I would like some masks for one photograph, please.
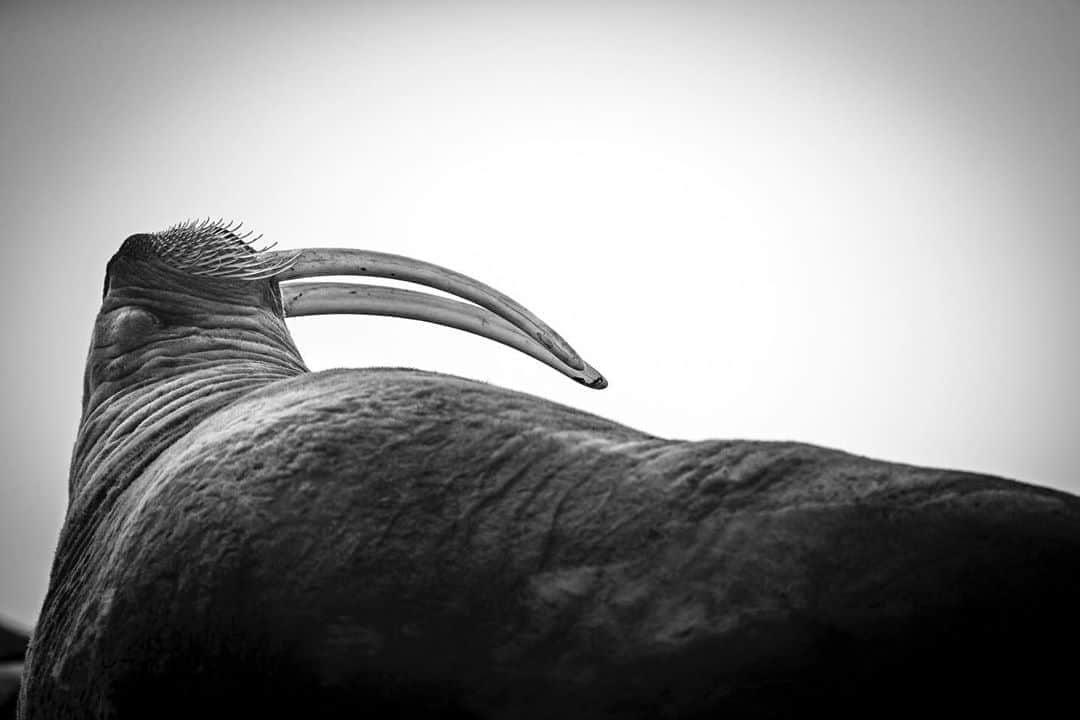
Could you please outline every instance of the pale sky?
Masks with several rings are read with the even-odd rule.
[[[66,503],[67,466],[78,420],[82,370],[106,262],[125,237],[194,217],[235,218],[281,246],[344,245],[411,255],[467,272],[511,295],[549,322],[610,380],[607,391],[589,391],[510,349],[445,328],[381,318],[304,318],[289,323],[310,367],[402,365],[458,374],[541,395],[666,437],[792,439],[906,463],[965,469],[1080,492],[1075,460],[1080,408],[1080,5],[1075,0],[874,2],[480,2],[458,2],[330,3],[5,2],[0,8],[0,214],[3,220],[4,386],[0,512],[0,615],[28,627],[37,616]]]

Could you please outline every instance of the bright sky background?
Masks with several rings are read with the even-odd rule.
[[[502,346],[436,326],[377,318],[306,318],[289,323],[310,367],[406,365],[473,377],[558,400],[666,437],[796,439],[890,460],[972,470],[1080,492],[1076,460],[1080,405],[1080,4],[1072,0],[777,2],[474,2],[434,3],[5,2],[0,7],[0,180],[5,405],[0,460],[0,615],[29,626],[37,616],[66,503],[66,468],[78,420],[83,365],[106,262],[125,236],[204,216],[240,219],[283,247],[343,244],[411,255],[467,272],[517,298],[551,324],[611,381],[609,390],[593,392]]]

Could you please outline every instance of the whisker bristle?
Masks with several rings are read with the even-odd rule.
[[[261,248],[255,246],[264,237],[249,230],[241,233],[242,222],[207,217],[176,224],[161,232],[152,234],[151,241],[155,254],[178,270],[197,276],[231,279],[256,280],[270,278],[291,266],[299,255],[271,258],[263,254],[278,244],[275,242]]]

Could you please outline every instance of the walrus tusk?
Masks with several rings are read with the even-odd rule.
[[[587,387],[601,389],[607,386],[606,380],[586,363],[582,369],[571,368],[547,348],[495,313],[482,307],[410,290],[362,284],[329,282],[291,282],[280,285],[285,315],[291,317],[331,314],[359,314],[389,316],[418,320],[446,326],[472,333],[507,345],[544,363]]]
[[[374,251],[345,248],[311,248],[297,251],[273,251],[266,253],[267,260],[292,258],[291,266],[276,275],[278,281],[331,276],[372,276],[412,282],[452,294],[486,308],[511,323],[545,347],[564,363],[574,369],[586,371],[586,364],[562,337],[527,309],[506,295],[475,279],[444,267],[409,257]]]

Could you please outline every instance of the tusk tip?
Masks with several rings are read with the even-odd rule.
[[[591,368],[589,368],[590,372],[591,378],[588,376],[579,378],[575,378],[579,383],[589,388],[598,390],[605,389],[608,385],[607,380],[601,375]]]

